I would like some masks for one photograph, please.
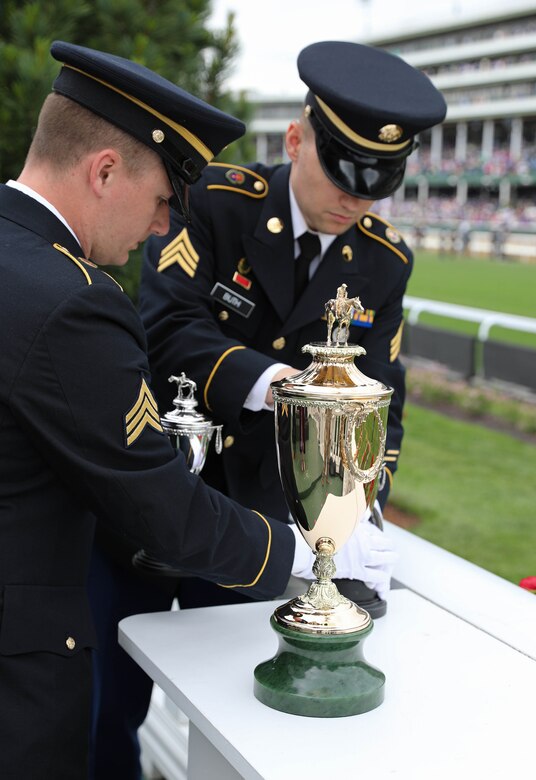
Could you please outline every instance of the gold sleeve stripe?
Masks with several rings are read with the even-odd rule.
[[[393,480],[393,475],[391,471],[386,467],[384,468],[385,472],[389,481],[389,485],[391,489],[392,488]]]
[[[384,458],[384,462],[397,462],[397,456],[385,456]]]
[[[220,357],[214,366],[208,378],[205,386],[203,395],[206,408],[211,411],[212,410],[208,402],[208,391],[214,376],[225,358],[234,351],[239,350],[246,349],[246,347],[242,345],[237,345],[226,350]]]
[[[260,517],[267,526],[268,534],[268,538],[265,558],[257,575],[253,581],[247,584],[225,585],[220,586],[224,588],[233,588],[240,587],[245,588],[254,586],[258,581],[262,575],[266,567],[270,555],[272,539],[272,533],[270,525],[264,516],[255,510],[251,510]]]
[[[367,230],[363,225],[361,221],[358,221],[357,224],[359,228],[362,232],[376,240],[386,246],[396,254],[397,254],[404,263],[408,265],[408,259],[401,250],[400,250],[388,241],[378,236],[372,232]],[[379,218],[375,215],[372,215],[377,219]]]
[[[400,352],[402,340],[403,327],[403,323],[402,321],[396,334],[391,341],[390,346],[390,362],[394,362],[398,356]]]
[[[85,277],[89,286],[93,283],[90,276],[86,269],[84,268],[82,263],[75,257],[65,248],[58,243],[54,243],[53,246],[56,250],[60,252],[70,259],[81,270]]]
[[[394,455],[396,454],[400,454],[400,450],[398,449],[389,449],[385,451],[387,452],[385,453]]]
[[[199,255],[193,246],[190,239],[186,228],[182,228],[184,229],[162,250],[159,261],[157,271],[161,272],[165,270],[175,262],[193,279],[199,262]]]

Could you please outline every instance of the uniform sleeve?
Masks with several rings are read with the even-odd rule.
[[[228,587],[240,588],[255,598],[270,598],[283,592],[290,574],[295,544],[287,526],[244,508],[211,489],[189,471],[181,455],[176,455],[160,426],[157,407],[150,386],[143,331],[139,318],[128,298],[116,286],[94,285],[82,289],[62,303],[49,319],[33,343],[11,394],[12,409],[53,471],[82,504],[94,512],[114,535],[182,568]]]
[[[367,351],[367,355],[359,358],[358,367],[366,374],[382,382],[394,389],[389,408],[385,455],[385,468],[380,484],[378,499],[382,508],[385,506],[401,450],[403,431],[402,417],[405,400],[405,369],[399,358],[403,324],[403,299],[412,267],[412,257],[410,253],[409,261],[399,282],[384,305],[376,314],[373,325],[363,337],[360,343]]]
[[[184,371],[189,378],[196,382],[200,408],[215,419],[224,421],[239,429],[252,417],[243,414],[244,402],[257,380],[274,362],[271,358],[224,334],[215,314],[211,293],[217,280],[216,261],[217,247],[207,200],[199,186],[192,193],[191,209],[193,214],[191,225],[186,226],[175,216],[170,234],[164,238],[153,237],[146,242],[140,290],[140,313],[147,333],[149,356],[157,397],[168,403],[173,398],[166,384],[169,374]]]

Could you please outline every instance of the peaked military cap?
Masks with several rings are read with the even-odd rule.
[[[77,102],[139,140],[158,154],[163,160],[176,195],[184,209],[184,184],[193,184],[199,177],[203,168],[227,145],[244,134],[245,128],[243,123],[200,100],[144,66],[115,55],[56,40],[51,47],[51,55],[64,65],[53,85],[53,90]]]
[[[306,112],[315,131],[317,150],[325,173],[338,187],[355,196],[375,200],[392,194],[402,182],[407,157],[416,147],[414,135],[443,121],[446,114],[446,101],[427,76],[398,57],[383,50],[355,43],[338,41],[325,41],[309,45],[298,55],[298,69],[300,77],[309,88],[306,100]]]

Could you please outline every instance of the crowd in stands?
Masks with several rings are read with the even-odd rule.
[[[432,161],[429,149],[420,149],[418,155],[414,155],[408,160],[407,173],[409,177],[425,174],[433,174],[442,173],[459,176],[463,174],[479,174],[485,176],[522,175],[536,175],[536,146],[526,146],[520,155],[514,158],[507,149],[496,149],[489,158],[484,158],[476,146],[470,146],[463,160],[456,160],[454,149],[444,148],[442,152],[442,159],[437,163]]]
[[[413,199],[396,200],[391,198],[376,202],[374,211],[387,220],[395,222],[399,221],[424,226],[440,225],[451,226],[467,223],[473,229],[492,229],[499,227],[507,230],[532,231],[536,225],[536,202],[529,200],[518,201],[515,206],[505,207],[499,206],[496,200],[485,197],[470,199],[463,204],[457,202],[456,197],[440,197],[435,196],[427,198],[425,202],[421,203]]]

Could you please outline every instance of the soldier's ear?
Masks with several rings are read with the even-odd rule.
[[[296,161],[303,138],[303,126],[299,120],[293,120],[288,127],[285,138],[285,144],[288,157],[292,161]]]
[[[120,172],[123,162],[120,154],[113,148],[98,151],[88,157],[88,171],[89,185],[91,189],[97,197],[103,197],[110,189],[115,182]]]

